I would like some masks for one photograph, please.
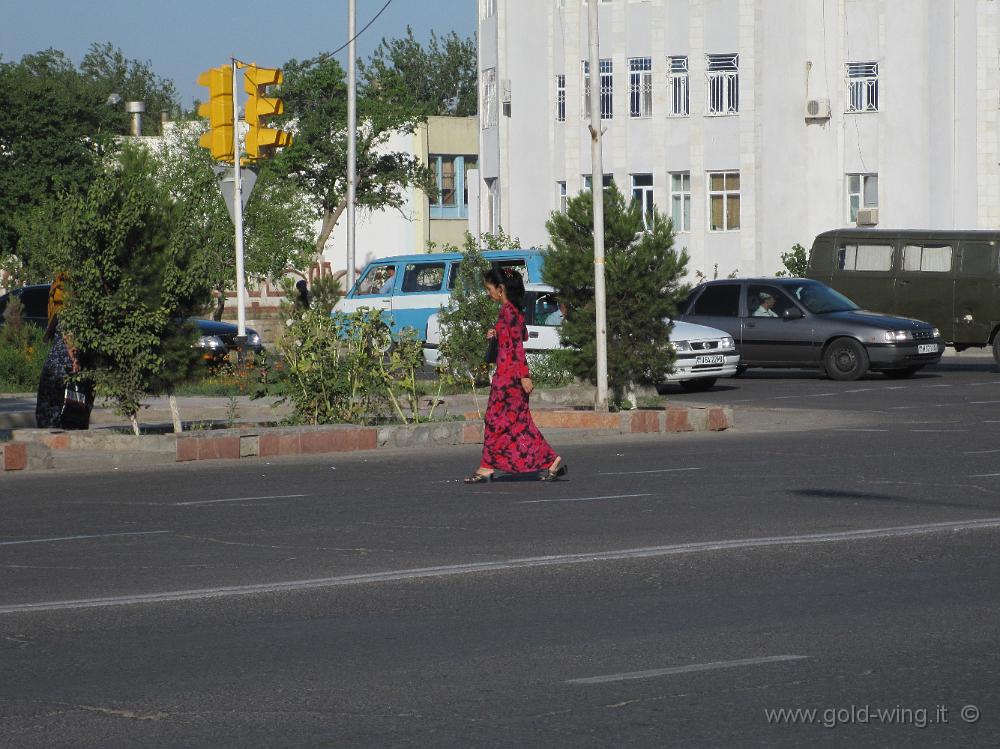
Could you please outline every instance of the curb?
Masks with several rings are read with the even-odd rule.
[[[263,458],[379,449],[399,449],[440,445],[482,444],[484,427],[477,414],[472,414],[464,421],[458,421],[374,427],[339,425],[284,427],[240,428],[191,433],[134,436],[103,431],[69,431],[34,429],[15,429],[12,442],[0,443],[0,468],[3,472],[58,468],[62,462],[79,468],[80,458],[86,456],[91,467],[101,467],[105,462],[118,463],[128,457],[152,464],[180,463],[204,460],[237,460],[250,457]],[[613,413],[559,409],[539,409],[532,414],[536,424],[543,429],[561,429],[612,434],[671,433],[701,431],[721,431],[734,426],[732,407],[669,407],[657,410],[641,410]]]

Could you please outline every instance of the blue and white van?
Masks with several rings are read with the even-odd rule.
[[[450,292],[454,288],[463,254],[456,252],[405,255],[375,259],[367,265],[348,294],[337,303],[333,313],[352,313],[361,308],[381,309],[383,318],[390,327],[394,335],[407,326],[414,328],[421,340],[425,339],[427,322],[431,315],[448,304]],[[511,267],[521,271],[526,283],[540,283],[544,256],[538,249],[485,251],[483,257],[497,268]]]

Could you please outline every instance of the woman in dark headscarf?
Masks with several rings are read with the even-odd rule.
[[[93,402],[93,395],[76,388],[67,388],[66,377],[79,371],[80,367],[75,350],[62,330],[59,321],[59,314],[65,302],[66,284],[68,279],[65,273],[59,273],[50,288],[48,306],[48,321],[44,339],[52,342],[52,347],[43,367],[39,384],[36,405],[36,424],[40,428],[88,429],[89,417]],[[67,401],[67,389],[72,391]]]

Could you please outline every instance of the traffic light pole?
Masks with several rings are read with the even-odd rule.
[[[237,310],[238,322],[237,345],[241,361],[247,337],[246,333],[245,302],[244,245],[242,183],[241,177],[238,91],[238,61],[233,57],[232,62],[233,88],[233,139],[234,151],[233,166],[234,174],[233,178],[234,186],[233,216],[235,228],[236,268],[237,284]]]

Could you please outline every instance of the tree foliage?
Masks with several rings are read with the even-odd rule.
[[[205,254],[198,252],[205,238],[203,227],[183,204],[174,203],[137,163],[147,156],[138,153],[123,160],[123,166],[100,175],[84,195],[68,197],[60,227],[61,255],[70,275],[67,305],[62,314],[63,325],[80,351],[84,369],[81,378],[94,384],[99,394],[114,402],[118,411],[134,420],[143,396],[171,391],[176,384],[190,378],[199,364],[198,352],[192,347],[196,329],[182,320],[204,308],[210,294]]]
[[[605,242],[605,274],[607,297],[607,341],[609,385],[617,402],[622,402],[626,391],[637,384],[657,384],[672,367],[674,352],[669,343],[670,317],[675,314],[677,302],[687,290],[681,283],[688,259],[686,253],[674,250],[672,223],[654,211],[652,229],[644,231],[642,207],[638,201],[627,202],[613,184],[604,194]],[[587,191],[569,200],[566,212],[554,212],[547,223],[552,245],[546,257],[542,278],[556,289],[560,301],[568,307],[560,332],[562,342],[571,349],[567,357],[575,376],[596,382],[596,340],[593,239],[594,228],[591,193]]]
[[[808,257],[807,252],[801,244],[797,243],[792,246],[789,252],[783,253],[779,256],[785,269],[774,274],[779,277],[787,276],[800,278],[805,277],[808,269]]]
[[[376,92],[385,101],[402,110],[408,110],[425,116],[438,115],[470,116],[476,114],[478,101],[477,82],[477,47],[475,38],[461,38],[453,31],[441,37],[432,31],[426,50],[414,37],[409,25],[404,37],[390,40],[384,39],[368,61],[359,65],[359,74],[369,91]]]

